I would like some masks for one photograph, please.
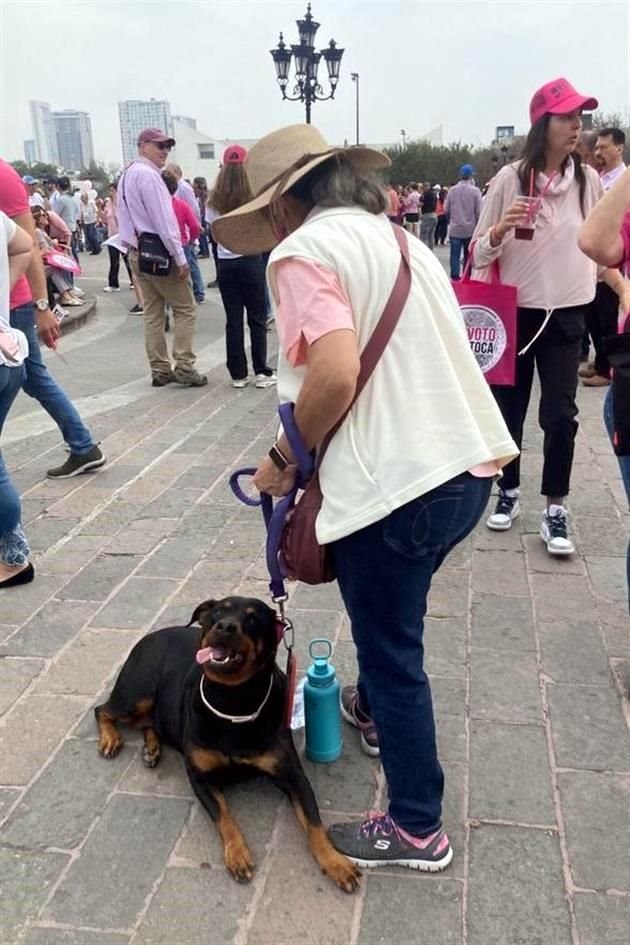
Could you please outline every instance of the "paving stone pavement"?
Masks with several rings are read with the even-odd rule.
[[[48,452],[59,445],[57,433],[45,433],[11,444],[4,453],[23,495],[28,532],[36,551],[37,581],[23,589],[4,592],[0,601],[0,883],[2,891],[0,942],[6,945],[279,945],[299,942],[342,945],[627,945],[630,937],[630,631],[624,599],[624,556],[630,521],[614,459],[601,424],[601,392],[583,390],[571,504],[579,552],[571,562],[550,559],[537,536],[541,437],[530,420],[524,458],[523,515],[511,533],[489,533],[482,525],[448,560],[434,582],[427,623],[426,650],[435,696],[440,749],[446,772],[445,822],[455,846],[455,859],[446,874],[428,876],[396,870],[365,875],[360,894],[350,898],[338,891],[317,871],[285,800],[263,782],[235,788],[230,797],[259,866],[250,886],[237,886],[224,871],[217,837],[193,799],[178,757],[167,750],[154,772],[142,767],[136,735],[113,762],[97,757],[92,707],[107,689],[131,646],[147,631],[174,621],[186,623],[199,599],[236,592],[267,596],[259,513],[238,506],[227,489],[228,472],[262,457],[273,437],[275,393],[250,389],[233,392],[219,367],[204,390],[150,389],[136,401],[99,415],[91,423],[110,460],[102,472],[66,481],[44,480]],[[326,821],[360,814],[384,801],[379,765],[360,753],[355,731],[346,729],[343,759],[331,766],[307,765]],[[297,628],[299,662],[304,667],[309,639],[323,633],[335,641],[335,661],[342,680],[352,680],[356,668],[349,631],[336,586],[292,590],[290,606]]]

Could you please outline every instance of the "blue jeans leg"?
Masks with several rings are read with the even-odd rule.
[[[459,238],[449,237],[450,259],[450,271],[451,279],[458,280],[460,276],[460,264],[462,249],[462,240]]]
[[[20,497],[11,480],[0,452],[0,562],[12,566],[24,564],[28,556],[29,550],[21,528],[21,508]],[[0,433],[10,408],[21,386],[24,371],[24,367],[8,367],[0,364]]]
[[[184,247],[185,256],[190,269],[193,286],[194,297],[197,302],[203,301],[205,297],[205,288],[198,261],[194,251],[194,245],[190,244]]]
[[[23,331],[27,337],[29,346],[29,354],[25,362],[26,373],[23,388],[28,395],[38,401],[59,427],[64,439],[74,454],[82,455],[90,451],[94,444],[90,432],[83,423],[75,407],[50,374],[42,359],[35,322],[34,308],[32,304],[27,304],[12,309],[10,315],[11,325]]]
[[[431,688],[423,667],[423,623],[432,576],[451,549],[474,528],[486,507],[493,480],[489,478],[477,478],[465,473],[396,510],[386,518],[330,545],[339,585],[350,620],[357,653],[361,702],[375,721],[389,794],[389,811],[395,822],[414,835],[425,836],[440,826],[444,777],[437,755]]]
[[[614,431],[613,408],[612,388],[609,388],[604,402],[604,411],[603,409],[604,422],[612,443]],[[630,456],[617,456],[619,467],[629,503],[630,503]],[[628,596],[629,610],[630,612],[630,541],[627,548],[626,564]]]

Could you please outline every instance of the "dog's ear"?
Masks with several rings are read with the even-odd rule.
[[[189,626],[197,622],[203,625],[203,615],[212,611],[218,602],[214,600],[210,599],[199,604],[194,611],[188,625]]]

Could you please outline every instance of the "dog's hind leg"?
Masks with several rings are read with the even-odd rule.
[[[150,768],[155,767],[159,762],[161,754],[161,744],[157,733],[151,725],[143,728],[144,744],[142,754],[143,763]]]
[[[153,698],[145,698],[131,701],[123,699],[117,689],[118,683],[107,702],[93,709],[99,730],[99,751],[102,756],[109,759],[114,758],[122,749],[124,742],[116,723],[120,722],[139,728],[152,731],[150,713],[154,703]],[[157,746],[157,756],[152,766],[159,760],[159,742],[156,734],[155,739]]]

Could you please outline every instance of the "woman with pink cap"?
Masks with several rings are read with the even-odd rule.
[[[253,382],[258,389],[276,385],[276,376],[267,363],[267,303],[265,291],[265,265],[261,255],[242,255],[231,251],[219,243],[217,247],[218,261],[217,279],[226,315],[226,334],[227,366],[234,388],[244,388],[249,384],[247,355],[245,350],[243,317],[246,311],[251,343],[251,356],[254,375]],[[244,167],[247,151],[239,145],[232,145],[225,150],[221,169],[209,198],[206,219],[210,224],[221,215],[237,209],[254,197]]]
[[[500,260],[502,281],[518,288],[516,381],[513,387],[496,387],[492,389],[512,437],[520,448],[536,365],[540,381],[539,421],[544,434],[541,494],[547,499],[539,533],[551,555],[565,556],[574,553],[575,547],[568,533],[565,498],[568,494],[577,428],[577,373],[585,322],[585,308],[594,297],[598,275],[597,266],[582,253],[577,243],[580,226],[603,192],[596,170],[583,165],[577,150],[582,128],[582,110],[597,108],[597,99],[580,94],[564,77],[544,84],[532,97],[529,109],[531,125],[520,160],[503,168],[491,183],[474,236],[473,265],[485,271],[496,260]],[[490,530],[508,530],[519,513],[520,456],[504,467],[496,508],[486,521]],[[622,281],[619,273],[608,269],[602,276],[617,291]]]

